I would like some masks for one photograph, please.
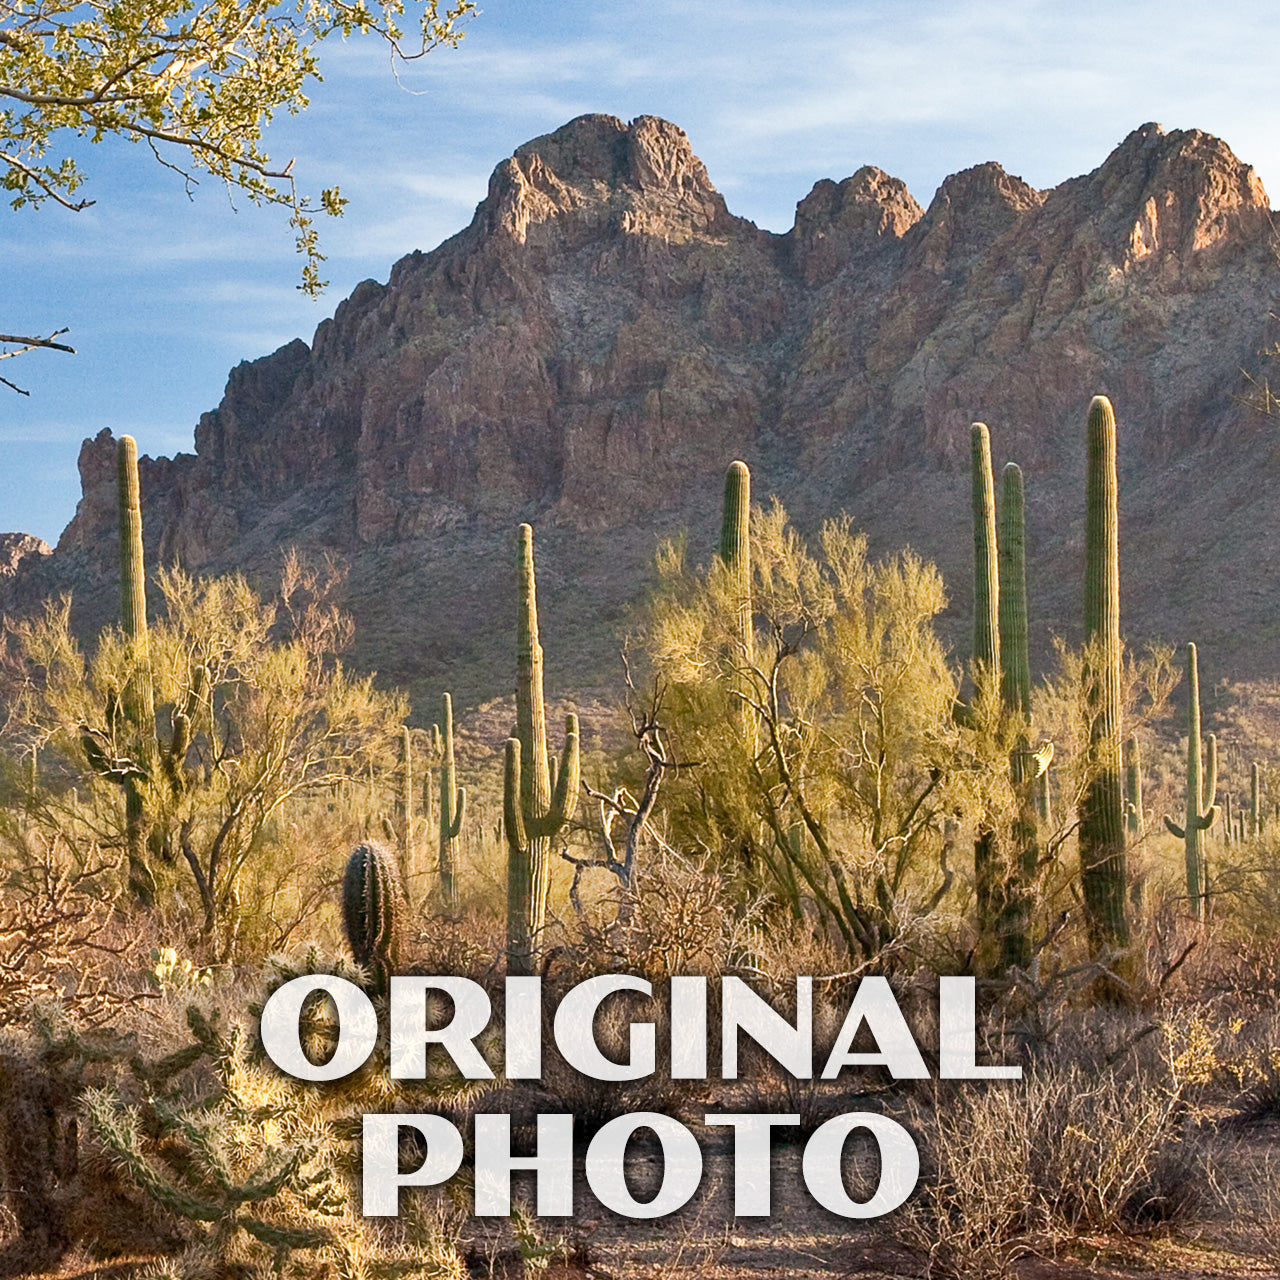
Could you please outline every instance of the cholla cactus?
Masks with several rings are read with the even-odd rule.
[[[298,1083],[260,1064],[242,1027],[225,1034],[193,1006],[187,1016],[196,1043],[157,1063],[133,1062],[133,1079],[116,1088],[87,1091],[81,1109],[91,1138],[125,1180],[170,1218],[186,1248],[157,1271],[158,1280],[212,1280],[230,1275],[307,1277],[327,1275],[356,1280],[389,1261],[375,1230],[358,1212],[348,1132],[358,1131],[351,1115],[339,1114],[354,1102],[343,1089],[325,1090]],[[403,1271],[462,1280],[467,1271],[456,1251],[428,1229],[426,1238],[396,1249]],[[200,1076],[185,1074],[200,1063]]]

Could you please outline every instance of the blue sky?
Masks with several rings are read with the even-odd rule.
[[[384,50],[373,42],[331,43],[321,57],[325,75],[306,114],[273,123],[266,142],[274,160],[293,157],[304,190],[338,183],[350,202],[345,218],[321,226],[330,289],[315,303],[296,291],[299,267],[284,216],[235,202],[209,180],[189,200],[178,177],[158,167],[145,149],[110,140],[83,154],[92,209],[0,210],[0,332],[45,332],[66,325],[79,354],[36,353],[0,365],[31,397],[0,390],[5,466],[0,469],[0,530],[22,529],[55,541],[80,496],[75,464],[81,440],[105,426],[137,436],[144,453],[189,451],[198,415],[218,403],[229,367],[312,331],[362,278],[385,279],[394,260],[415,248],[429,249],[467,223],[494,166],[519,144],[587,111],[662,115],[683,127],[733,211],[778,232],[790,227],[795,204],[820,177],[841,178],[870,162],[903,179],[923,204],[950,172],[991,159],[1042,188],[1095,167],[1127,132],[1148,120],[1220,134],[1280,194],[1280,83],[1274,71],[1280,16],[1272,0],[1222,0],[1214,7],[1182,0],[889,2],[654,0],[484,0],[460,48],[435,52],[394,79]]]

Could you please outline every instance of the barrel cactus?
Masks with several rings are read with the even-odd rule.
[[[355,962],[368,971],[373,988],[384,993],[397,966],[402,938],[405,897],[394,857],[383,845],[370,841],[358,845],[348,860],[343,883],[342,912],[345,931]]]

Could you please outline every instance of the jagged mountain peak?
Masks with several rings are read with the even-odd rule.
[[[582,115],[554,132],[529,141],[494,169],[486,198],[479,207],[472,227],[487,236],[505,236],[522,245],[565,234],[566,229],[616,224],[625,231],[683,238],[712,231],[731,219],[704,166],[692,150],[687,135],[678,126],[654,116],[641,116],[628,123],[610,115]]]
[[[1131,132],[1094,172],[1064,185],[1075,200],[1083,188],[1097,207],[1093,212],[1102,235],[1132,263],[1151,257],[1176,259],[1184,265],[1206,255],[1211,259],[1234,247],[1271,234],[1269,199],[1254,168],[1239,160],[1223,140],[1199,129],[1169,130],[1150,122]]]
[[[566,566],[547,605],[583,645],[594,674],[611,661],[610,623],[634,593],[659,529],[687,523],[707,535],[725,463],[739,456],[794,507],[814,515],[848,506],[882,549],[909,544],[938,561],[963,602],[968,423],[987,420],[998,457],[1023,463],[1032,510],[1075,511],[1082,416],[1092,393],[1110,393],[1122,424],[1125,476],[1155,476],[1144,514],[1149,552],[1170,537],[1200,557],[1184,573],[1209,595],[1220,550],[1214,521],[1193,514],[1211,498],[1178,490],[1184,462],[1229,441],[1213,466],[1215,509],[1232,518],[1268,501],[1237,532],[1239,574],[1261,574],[1270,561],[1257,531],[1280,526],[1280,486],[1253,483],[1272,462],[1265,437],[1238,403],[1242,368],[1257,370],[1280,283],[1262,185],[1219,139],[1197,131],[1134,130],[1096,170],[1042,194],[992,161],[951,175],[923,211],[902,182],[872,165],[811,188],[786,235],[773,235],[730,213],[681,129],[656,117],[584,116],[522,146],[500,164],[471,224],[434,250],[401,258],[386,284],[364,281],[314,336],[233,370],[222,403],[200,420],[196,455],[141,461],[149,557],[203,570],[268,568],[290,542],[348,558],[362,661],[401,682],[443,678],[478,692],[497,641],[491,603],[506,597],[500,533],[522,519],[536,522],[548,563]],[[90,625],[113,614],[114,439],[105,434],[82,450],[83,501],[53,556],[25,555],[0,604],[71,586]],[[1047,625],[1071,635],[1076,593],[1060,571],[1040,597]],[[1179,622],[1209,640],[1244,645],[1250,619],[1227,624],[1211,612]],[[1139,632],[1168,608],[1157,577],[1137,617]],[[1069,514],[1041,533],[1040,556],[1072,536]],[[1251,487],[1248,501],[1225,499],[1237,471]]]

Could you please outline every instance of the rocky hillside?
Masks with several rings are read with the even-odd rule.
[[[425,696],[451,686],[472,702],[504,692],[512,662],[511,529],[522,518],[536,525],[550,682],[577,689],[611,683],[627,607],[640,590],[658,532],[688,526],[695,547],[710,547],[724,465],[738,455],[753,464],[758,498],[774,490],[805,523],[844,507],[884,551],[908,543],[943,566],[960,639],[969,602],[968,423],[989,422],[996,464],[1017,459],[1027,473],[1031,587],[1040,650],[1054,631],[1078,638],[1085,406],[1096,391],[1113,397],[1121,427],[1123,591],[1130,638],[1200,639],[1206,676],[1280,674],[1280,457],[1272,424],[1238,403],[1265,345],[1280,286],[1268,200],[1256,175],[1219,140],[1201,132],[1138,128],[1094,172],[1040,192],[991,162],[949,177],[924,210],[900,181],[871,166],[812,188],[783,236],[732,215],[678,127],[650,116],[629,123],[597,114],[528,143],[499,165],[469,227],[433,251],[403,257],[385,283],[363,282],[313,336],[232,371],[223,400],[196,427],[196,454],[142,461],[148,555],[208,571],[240,566],[265,575],[288,543],[338,552],[351,566],[350,601],[359,622],[357,659]],[[12,605],[71,584],[86,628],[114,609],[114,443],[105,432],[81,450],[82,502],[52,556],[29,555],[3,589]]]

